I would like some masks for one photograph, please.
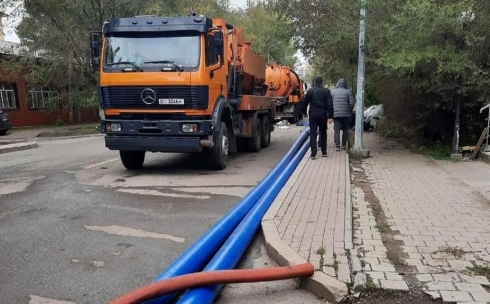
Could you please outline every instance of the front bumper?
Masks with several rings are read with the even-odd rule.
[[[4,121],[0,118],[0,130],[10,130],[12,127],[11,121],[10,120]]]
[[[212,146],[211,134],[213,129],[211,121],[137,121],[133,120],[129,121],[111,119],[102,121],[101,126],[102,132],[106,134],[105,139],[105,144],[108,149],[113,150],[145,151],[156,152],[201,152],[203,147],[208,147]],[[182,124],[194,123],[198,125],[198,131],[195,133],[186,133],[182,132]],[[121,123],[121,131],[117,132],[110,132],[106,130],[106,125],[112,123]]]

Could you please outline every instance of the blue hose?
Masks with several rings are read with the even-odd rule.
[[[273,182],[284,169],[299,149],[309,134],[308,130],[304,130],[288,152],[270,173],[257,185],[233,208],[226,214],[204,234],[197,240],[178,258],[163,272],[154,280],[155,282],[177,276],[192,273],[201,270],[223,244],[234,230]],[[174,293],[145,302],[145,304],[159,304],[168,303],[179,293]]]
[[[260,199],[213,258],[203,271],[210,271],[230,269],[235,268],[240,259],[254,237],[260,226],[261,220],[264,215],[303,157],[309,147],[309,139],[308,139],[284,170]],[[179,300],[178,304],[198,304],[213,303],[224,285],[214,285],[206,287],[192,289],[186,292]]]

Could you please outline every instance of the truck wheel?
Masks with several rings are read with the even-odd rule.
[[[270,144],[270,135],[271,137],[270,122],[268,116],[265,115],[261,117],[261,147],[264,148],[269,146]]]
[[[247,143],[247,147],[250,152],[256,152],[260,151],[261,147],[261,124],[258,118],[254,118],[253,120],[252,133],[252,138],[248,138]]]
[[[299,114],[298,107],[296,106],[294,106],[293,113],[293,117],[289,119],[289,122],[292,124],[296,124],[299,120]]]
[[[217,170],[224,170],[227,165],[229,149],[228,134],[227,125],[223,122],[221,122],[220,129],[218,136],[213,138],[213,146],[210,151],[210,155],[212,167]]]
[[[145,158],[145,151],[122,151],[121,149],[120,153],[120,157],[123,164],[126,169],[130,170],[134,170],[141,169],[143,165]]]

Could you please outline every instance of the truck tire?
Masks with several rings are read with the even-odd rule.
[[[120,153],[120,157],[123,164],[126,169],[130,170],[134,170],[141,169],[143,165],[145,158],[145,151],[125,151],[121,150]]]
[[[218,170],[224,170],[227,165],[229,149],[228,134],[227,125],[223,122],[221,122],[220,129],[218,136],[213,138],[213,146],[210,150],[210,155],[211,165],[213,169]]]
[[[299,115],[300,115],[299,112],[298,106],[295,105],[293,111],[293,117],[289,119],[289,121],[291,124],[295,124],[300,120]]]
[[[261,147],[261,123],[257,116],[253,119],[252,132],[252,138],[248,138],[247,141],[247,147],[250,152],[256,152],[260,151]]]
[[[261,123],[261,147],[264,148],[269,146],[270,144],[271,131],[270,127],[270,123],[269,119],[267,115],[265,115],[260,118]]]

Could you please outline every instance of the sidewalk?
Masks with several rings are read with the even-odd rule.
[[[320,156],[315,160],[311,160],[309,150],[275,200],[262,221],[262,227],[269,255],[281,265],[290,265],[308,262],[312,263],[317,269],[316,274],[305,282],[305,288],[330,301],[336,303],[349,294],[346,283],[351,283],[348,258],[346,254],[346,249],[352,249],[352,207],[349,193],[350,193],[348,154],[344,151],[335,152],[333,141],[333,131],[331,127],[328,131],[328,157],[324,158]]]
[[[8,131],[7,135],[3,136],[0,136],[0,142],[19,142],[36,139],[42,138],[46,138],[68,136],[76,136],[98,134],[99,132],[95,128],[99,123],[87,123],[85,124],[67,125],[58,127],[54,126],[37,126],[30,128],[15,128]]]
[[[371,157],[360,162],[352,162],[354,182],[353,191],[354,229],[354,253],[362,260],[364,273],[369,276],[371,284],[387,289],[412,291],[413,303],[425,303],[429,298],[440,299],[445,303],[490,303],[490,294],[487,290],[490,284],[487,278],[490,274],[490,201],[482,194],[490,189],[488,179],[490,171],[485,163],[455,164],[435,161],[423,155],[413,153],[394,141],[382,138],[379,134],[365,134],[365,146],[370,149]],[[478,167],[481,179],[476,179],[466,168]],[[468,176],[467,180],[463,181],[460,176]],[[482,170],[488,174],[481,174]]]

